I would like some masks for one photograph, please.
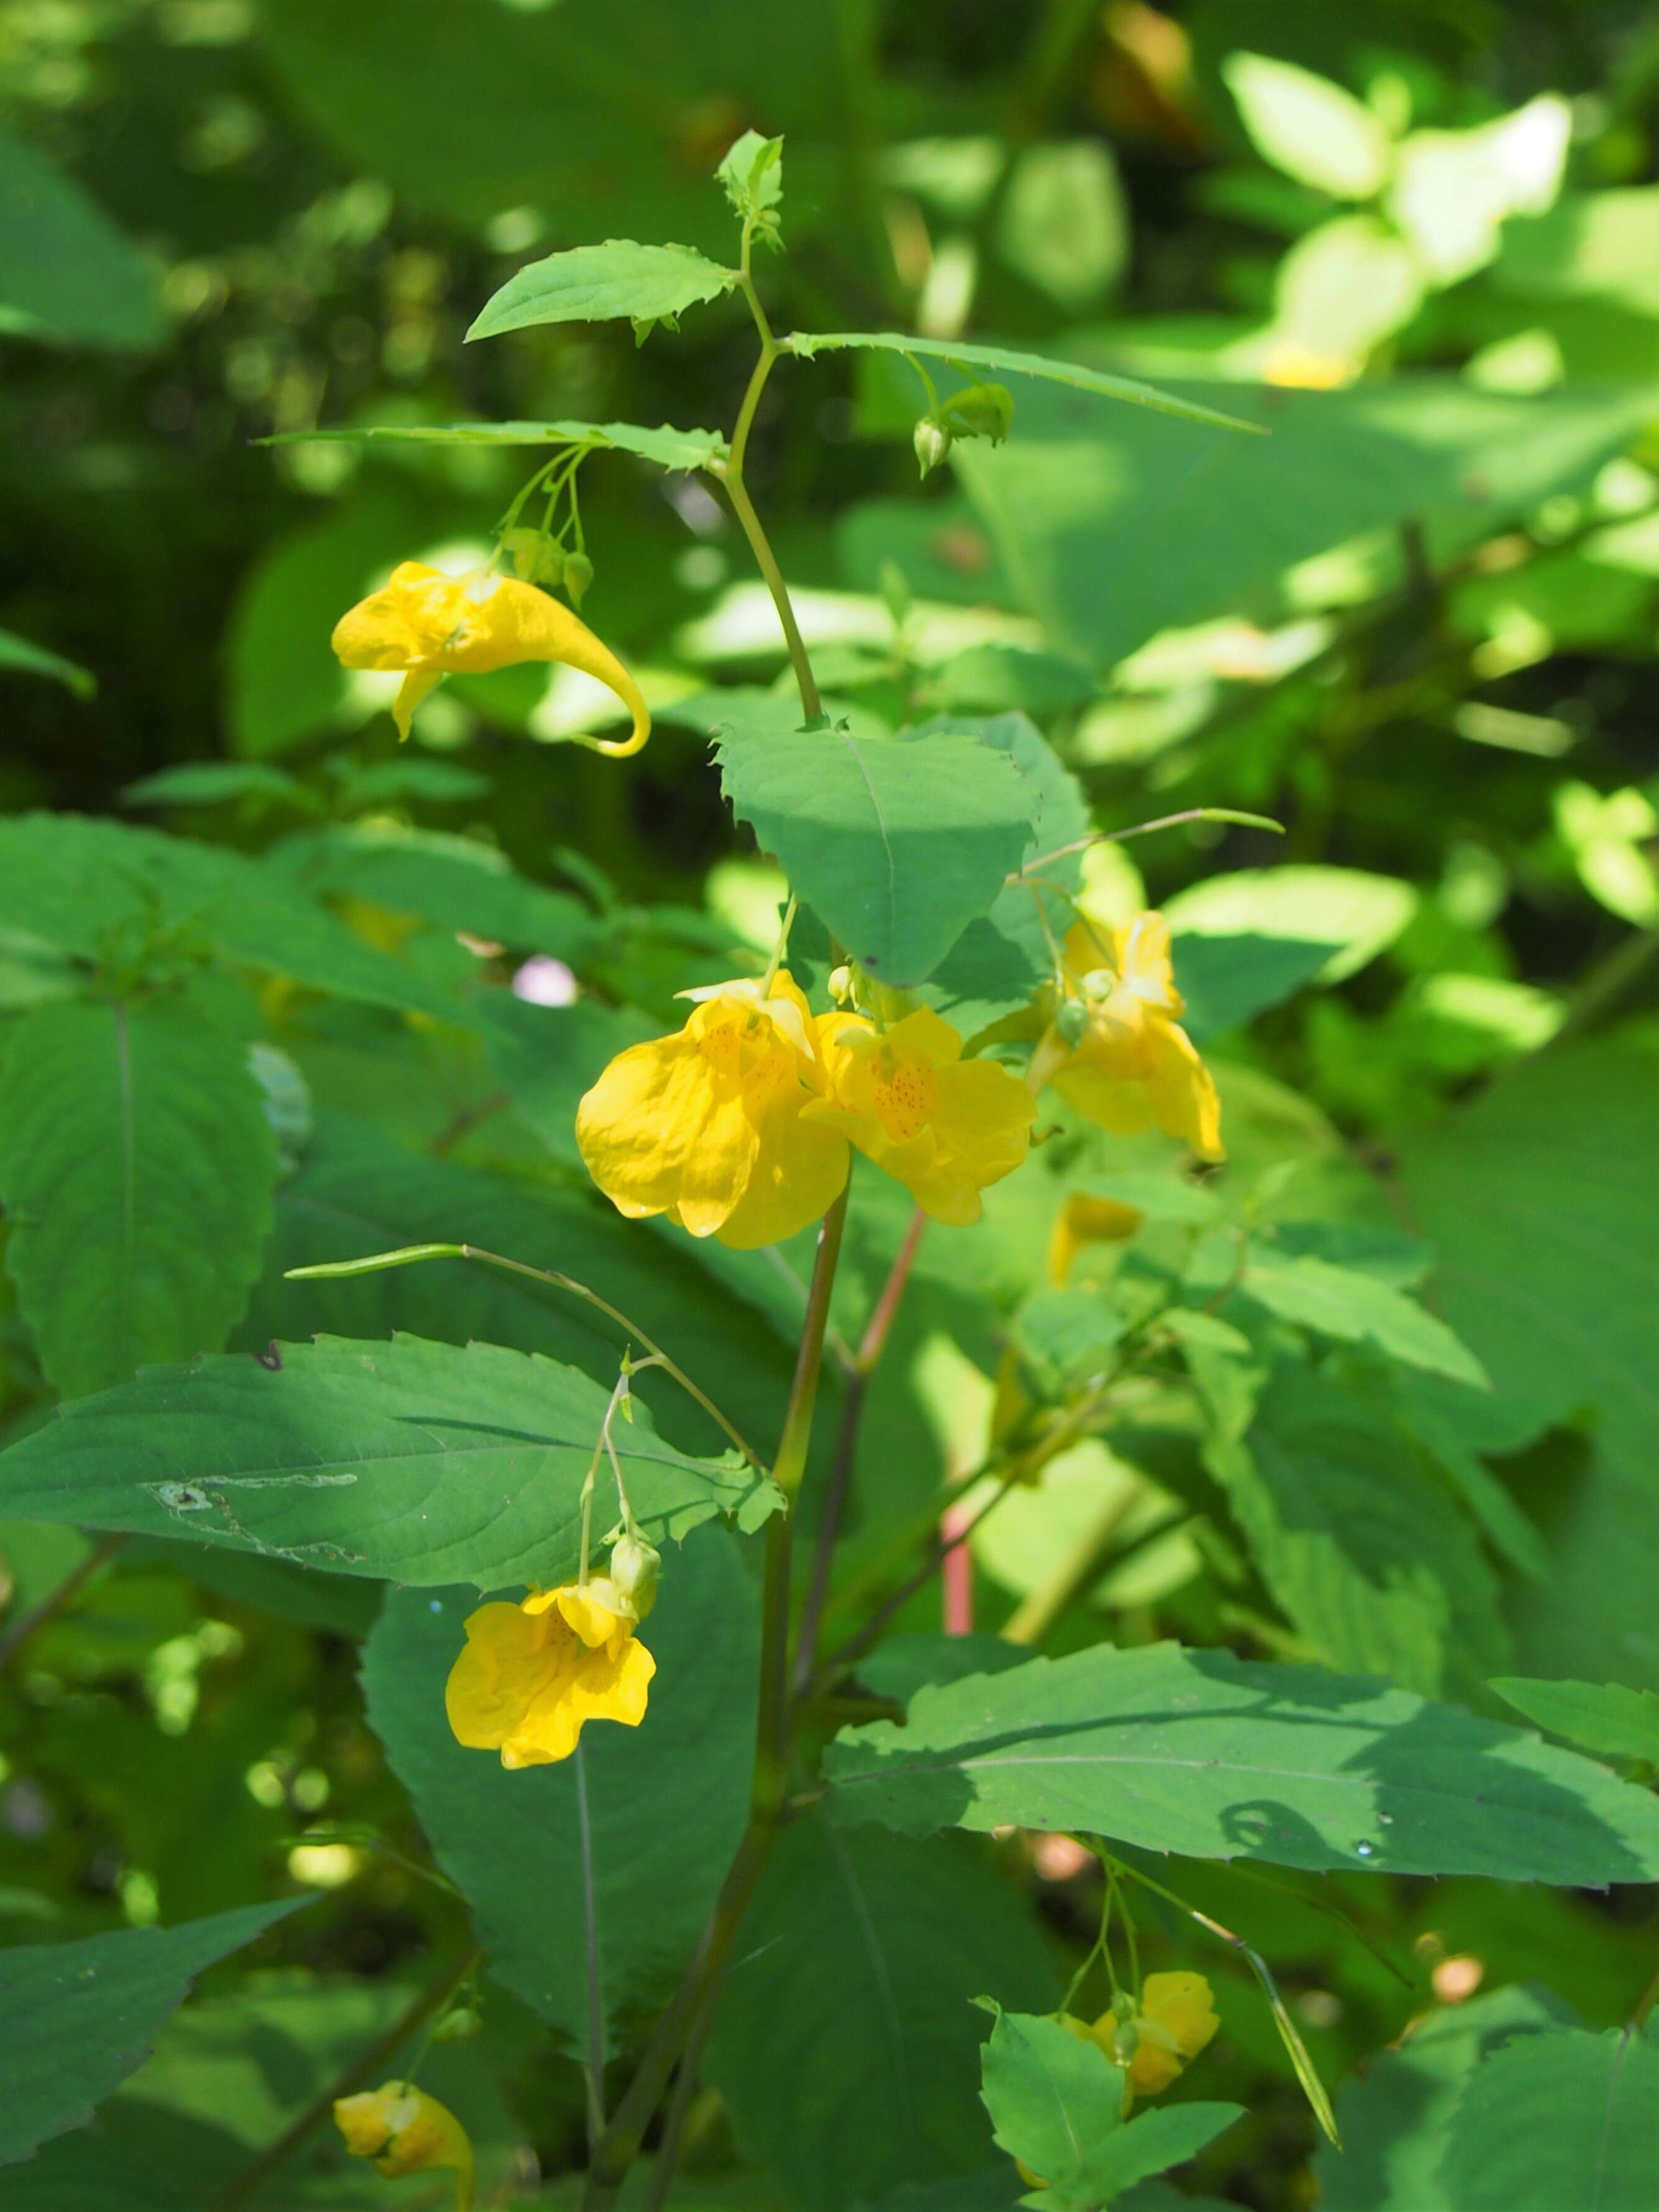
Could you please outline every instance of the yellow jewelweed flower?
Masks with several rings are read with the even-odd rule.
[[[1035,1093],[1048,1082],[1085,1117],[1109,1130],[1133,1134],[1155,1125],[1211,1161],[1225,1157],[1220,1136],[1220,1103],[1213,1079],[1178,1021],[1185,1005],[1174,984],[1169,927],[1161,915],[1147,911],[1113,931],[1080,921],[1068,935],[1064,950],[1065,981],[1072,992],[1033,1053],[1026,1079]],[[1062,1029],[1062,1016],[1073,1017],[1069,1036]]]
[[[561,662],[593,677],[617,695],[632,716],[633,730],[627,740],[581,739],[594,749],[618,757],[639,751],[650,734],[650,714],[635,681],[622,663],[571,610],[531,584],[480,568],[455,576],[422,563],[405,561],[395,569],[388,583],[343,615],[332,633],[332,649],[346,668],[404,672],[392,710],[400,738],[408,738],[413,709],[448,672],[487,673],[526,661]]]
[[[1126,2020],[1110,2008],[1091,2026],[1065,2015],[1062,2025],[1097,2043],[1114,2063],[1125,2069],[1124,2107],[1127,2113],[1135,2095],[1152,2096],[1167,2088],[1212,2039],[1219,2027],[1211,1988],[1204,1976],[1186,1971],[1148,1974],[1143,1984],[1139,2002]]]
[[[684,995],[698,1001],[683,1030],[674,1035],[629,1048],[610,1063],[577,1109],[576,1138],[583,1159],[597,1186],[630,1218],[665,1213],[693,1234],[743,1249],[778,1243],[821,1218],[846,1183],[849,1152],[843,1134],[808,1120],[803,1110],[828,1090],[808,1003],[787,971],[780,969],[768,992],[755,980],[729,981]]]
[[[1035,1109],[1032,1094],[1022,1081],[994,1060],[962,1059],[962,1037],[951,1025],[927,1009],[917,1009],[880,1033],[862,1015],[837,1012],[818,1018],[817,1034],[830,1085],[830,1096],[805,1107],[803,1120],[842,1133],[864,1154],[907,1188],[929,1217],[955,1225],[969,1225],[981,1216],[981,1190],[1010,1173],[1026,1155]]]
[[[1065,1288],[1077,1255],[1091,1243],[1125,1240],[1134,1236],[1145,1218],[1139,1209],[1117,1201],[1075,1192],[1066,1198],[1052,1230],[1048,1253],[1048,1272],[1051,1285],[1057,1289]]]
[[[470,2212],[474,2190],[474,2154],[468,2135],[453,2112],[410,2082],[392,2081],[376,2089],[335,2100],[334,2117],[350,2155],[373,2160],[377,2172],[387,2178],[398,2178],[426,2171],[453,2170],[456,2177],[456,2212]]]
[[[644,1717],[655,1663],[649,1651],[634,1639],[637,1617],[634,1605],[605,1577],[532,1593],[518,1604],[494,1601],[476,1610],[465,1623],[467,1641],[447,1679],[445,1708],[456,1740],[467,1747],[499,1749],[502,1765],[509,1770],[562,1760],[575,1749],[585,1722],[601,1718],[637,1727]]]

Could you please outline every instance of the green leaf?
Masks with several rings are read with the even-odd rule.
[[[352,443],[385,442],[462,447],[514,447],[573,444],[629,452],[672,471],[703,468],[719,470],[729,453],[725,437],[715,430],[681,430],[667,424],[653,428],[619,422],[598,423],[574,419],[545,422],[532,421],[472,422],[442,424],[366,424],[312,431],[280,433],[259,442],[273,446],[333,441]]]
[[[486,1265],[448,1261],[339,1279],[285,1280],[283,1270],[426,1243],[459,1241],[561,1271],[599,1291],[707,1386],[752,1448],[767,1449],[783,1422],[793,1348],[706,1271],[689,1242],[628,1223],[589,1188],[537,1187],[404,1149],[369,1121],[324,1112],[299,1170],[279,1188],[268,1267],[234,1344],[249,1351],[319,1334],[368,1339],[403,1333],[463,1345],[475,1339],[568,1362],[611,1389],[628,1332],[572,1293]],[[727,1440],[681,1389],[653,1370],[640,1376],[635,1391],[669,1442],[692,1452],[720,1452]],[[557,1025],[582,1013],[586,1000],[566,1010],[514,1009]],[[594,1057],[577,1087],[591,1083],[608,1053]]]
[[[336,826],[290,836],[274,850],[267,863],[311,897],[344,897],[422,919],[447,933],[460,932],[521,951],[541,951],[577,964],[590,952],[598,932],[587,908],[571,895],[544,887],[519,875],[499,849],[471,838],[380,821]]]
[[[292,1972],[252,1976],[237,1992],[198,1997],[165,2023],[150,2057],[84,2131],[59,2138],[7,2179],[7,2212],[183,2212],[213,2203],[244,2180],[252,2161],[338,2088],[342,2075],[378,2049],[381,2063],[373,2081],[398,2078],[416,2062],[422,2086],[463,2118],[478,2155],[479,2179],[486,2196],[497,2194],[522,2159],[521,2132],[505,2106],[495,2077],[513,2069],[523,2049],[522,2015],[506,2001],[485,2008],[483,2035],[471,2043],[440,2042],[423,2051],[421,2034],[399,2038],[398,2029],[423,1991],[400,1972],[361,1978]],[[367,2161],[351,2159],[335,2127],[314,2126],[298,2158],[252,2201],[279,2212],[377,2212],[387,2203],[383,2182]],[[437,2174],[402,2200],[432,2212],[453,2205],[451,2178]]]
[[[1240,1293],[1280,1318],[1323,1335],[1344,1340],[1368,1342],[1401,1363],[1480,1388],[1488,1380],[1479,1362],[1449,1328],[1413,1300],[1376,1278],[1312,1255],[1285,1256],[1254,1247],[1239,1285]]]
[[[243,1310],[270,1227],[277,1150],[243,1042],[209,1025],[186,1000],[67,1001],[38,1006],[10,1029],[0,1083],[0,1191],[11,1226],[6,1261],[49,1379],[70,1395],[125,1381],[141,1364],[218,1350]]]
[[[1632,1759],[1659,1768],[1659,1696],[1650,1691],[1634,1691],[1620,1685],[1507,1677],[1492,1680],[1489,1686],[1534,1724],[1601,1756]]]
[[[9,670],[49,678],[60,683],[79,697],[88,700],[96,694],[97,682],[91,672],[9,630],[0,629],[0,670]]]
[[[1513,2038],[1532,2035],[1563,2024],[1560,2008],[1522,1987],[1486,1992],[1457,2007],[1431,2011],[1398,2048],[1380,2052],[1362,2076],[1346,2083],[1336,2105],[1343,2149],[1322,2145],[1315,2162],[1322,2212],[1462,2212],[1446,2194],[1438,2172],[1449,2121],[1469,2078],[1486,2055]]]
[[[1583,297],[1608,301],[1638,313],[1659,317],[1659,275],[1651,246],[1659,221],[1659,186],[1650,185],[1565,196],[1548,212],[1506,222],[1492,281],[1501,289],[1528,300],[1555,301]]]
[[[1200,1043],[1243,1025],[1321,976],[1334,956],[1330,942],[1272,933],[1215,934],[1187,930],[1172,938],[1172,953],[1179,989],[1187,1005],[1182,1024],[1194,1041]]]
[[[1659,1496],[1652,1480],[1652,1439],[1659,1426],[1659,1369],[1653,1359],[1651,1316],[1659,1307],[1659,1180],[1650,1171],[1659,1145],[1659,1058],[1617,1036],[1537,1054],[1443,1125],[1402,1144],[1401,1188],[1415,1223],[1440,1250],[1436,1287],[1443,1312],[1492,1375],[1497,1396],[1519,1416],[1517,1443],[1547,1425],[1589,1416],[1588,1468],[1570,1486],[1553,1485],[1536,1506],[1553,1571],[1549,1584],[1518,1594],[1513,1611],[1519,1659],[1527,1674],[1623,1680],[1659,1690],[1659,1627],[1653,1611],[1651,1561],[1659,1553]]]
[[[1017,158],[997,217],[997,246],[1003,261],[1064,308],[1075,313],[1094,303],[1121,277],[1127,263],[1130,240],[1127,207],[1116,168],[1108,148],[1097,138],[1027,147]]]
[[[324,143],[340,149],[352,175],[386,179],[404,207],[488,231],[507,210],[561,241],[617,232],[645,236],[667,220],[714,252],[726,251],[732,219],[722,194],[702,179],[722,131],[744,113],[789,118],[791,149],[814,157],[829,209],[854,89],[840,23],[816,7],[780,11],[758,37],[750,0],[701,0],[694,10],[674,0],[631,0],[627,10],[493,7],[469,21],[467,36],[457,40],[452,0],[357,0],[343,12],[331,0],[286,0],[261,31],[262,51],[289,100]]]
[[[902,1731],[885,1723],[839,1736],[826,1758],[830,1816],[843,1823],[874,1820],[916,1834],[947,1825],[1080,1829],[1158,1850],[1304,1867],[1480,1875],[1576,1885],[1651,1880],[1659,1870],[1659,1802],[1588,1761],[1511,1729],[1358,1678],[1332,1677],[1316,1668],[1243,1663],[1224,1651],[1190,1651],[1169,1644],[1131,1650],[1094,1650],[917,1693]]]
[[[1498,1613],[1497,1585],[1462,1513],[1392,1424],[1376,1416],[1357,1394],[1317,1375],[1285,1368],[1270,1383],[1242,1446],[1212,1445],[1206,1460],[1222,1483],[1269,1592],[1314,1652],[1335,1668],[1384,1674],[1419,1694],[1474,1693],[1509,1648]]]
[[[264,763],[213,761],[184,763],[159,770],[125,787],[121,794],[124,804],[192,807],[216,805],[241,800],[286,805],[305,811],[316,811],[319,803],[307,787],[289,774]]]
[[[77,181],[21,139],[0,135],[0,331],[60,346],[89,346],[118,351],[149,351],[160,344],[167,334],[154,274],[126,236]]]
[[[710,261],[693,248],[674,245],[644,245],[628,240],[610,240],[601,245],[576,247],[528,264],[491,296],[466,332],[468,342],[532,325],[629,318],[637,323],[676,318],[684,308],[714,299],[737,283],[737,272]]]
[[[716,175],[734,211],[741,217],[757,217],[780,207],[782,198],[782,136],[767,137],[751,129],[744,131],[732,145],[719,166]]]
[[[1104,374],[1073,362],[999,346],[928,338],[896,333],[795,333],[781,341],[781,348],[810,361],[821,351],[854,349],[936,358],[963,366],[963,373],[984,368],[1045,381],[1206,427],[1264,434],[1267,427],[1128,379]]]
[[[1221,70],[1252,141],[1264,158],[1297,180],[1343,198],[1364,199],[1376,196],[1388,179],[1394,154],[1387,133],[1371,111],[1338,84],[1293,64],[1245,51],[1230,55]]]
[[[37,813],[0,819],[0,878],[5,881],[8,928],[82,959],[94,962],[118,945],[127,957],[159,937],[173,939],[185,952],[210,949],[228,962],[284,975],[316,990],[374,1006],[453,1023],[465,1020],[459,1003],[397,961],[368,945],[286,881],[277,869],[234,852],[129,825],[74,816]]]
[[[963,1838],[921,1843],[875,1832],[842,1834],[814,1812],[782,1831],[750,1908],[726,1981],[706,2070],[723,2094],[740,2150],[771,2170],[800,2212],[834,2212],[915,2181],[982,2168],[989,2154],[989,2133],[975,2095],[982,2024],[971,2000],[988,1989],[1015,2005],[1041,2007],[1058,1996],[1052,1964],[1018,1895]]]
[[[1419,902],[1412,886],[1398,879],[1345,867],[1294,865],[1210,876],[1171,898],[1164,908],[1174,935],[1177,978],[1185,991],[1189,968],[1201,978],[1205,939],[1218,939],[1229,961],[1238,957],[1238,939],[1261,940],[1285,957],[1299,983],[1311,974],[1329,983],[1357,972],[1395,940],[1412,920]],[[1268,957],[1249,944],[1247,958]]]
[[[923,733],[887,740],[858,738],[849,730],[793,731],[781,708],[777,732],[768,738],[732,734],[716,740],[725,793],[738,819],[750,822],[763,848],[776,855],[794,888],[855,959],[880,982],[905,987],[921,981],[941,961],[969,922],[991,909],[1031,839],[1037,800],[1009,755],[976,738]]]
[[[1228,386],[1229,402],[1272,427],[1272,440],[1200,441],[1146,410],[1086,415],[1070,395],[1034,385],[1021,397],[1012,437],[999,452],[967,443],[954,449],[953,465],[1026,610],[1044,622],[1053,649],[1107,670],[1163,629],[1244,614],[1270,619],[1285,608],[1284,577],[1299,562],[1364,533],[1421,522],[1433,565],[1528,513],[1549,495],[1587,485],[1604,463],[1623,453],[1652,412],[1647,387],[1585,385],[1528,399],[1480,392],[1458,377],[1411,374],[1329,392]]]
[[[1475,2072],[1451,2121],[1441,2173],[1448,2201],[1467,2212],[1637,2212],[1651,2203],[1659,2159],[1659,2042],[1651,2026],[1645,2034],[1613,2029],[1600,2036],[1579,2029],[1521,2037],[1488,2057]]]
[[[470,1900],[493,1976],[559,2031],[575,2055],[586,2058],[586,1947],[590,1924],[598,1948],[599,2002],[609,2050],[667,1999],[690,1954],[746,1822],[753,1744],[758,1631],[754,1591],[731,1539],[709,1539],[665,1561],[658,1601],[640,1634],[657,1663],[646,1720],[636,1730],[594,1723],[568,1762],[509,1774],[495,1757],[456,1744],[443,1719],[443,1686],[464,1641],[463,1625],[477,1600],[465,1591],[392,1593],[364,1656],[368,1715],[441,1866]],[[527,1899],[559,1899],[557,1911],[526,1911]]]
[[[1036,899],[1030,887],[1004,883],[987,914],[971,924],[935,971],[926,997],[968,1037],[1025,1003],[1052,965]],[[939,717],[922,726],[919,734],[975,738],[1007,756],[1023,779],[1032,803],[1030,840],[1020,854],[1019,867],[1088,835],[1093,824],[1080,785],[1024,713],[1015,712],[981,717]],[[1081,856],[1072,852],[1042,867],[1042,874],[1076,892],[1081,883]],[[1050,927],[1062,937],[1070,917],[1052,891],[1043,892]]]
[[[608,1392],[570,1367],[478,1343],[460,1348],[399,1336],[388,1345],[331,1339],[146,1372],[132,1383],[61,1408],[58,1418],[0,1455],[0,1512],[220,1543],[341,1572],[432,1586],[468,1579],[482,1589],[573,1579],[579,1564],[580,1490],[604,1420]],[[636,1516],[659,1546],[723,1512],[750,1528],[774,1508],[778,1493],[746,1468],[684,1455],[661,1443],[642,1406],[615,1437]]]
[[[141,2064],[158,2029],[185,1996],[197,1973],[246,1944],[309,1900],[291,1898],[239,1909],[167,1929],[131,1929],[66,1944],[32,1946],[0,1952],[0,2026],[8,2055],[7,2093],[0,2115],[0,2165],[27,2159],[40,2144],[88,2121],[94,2106]]]

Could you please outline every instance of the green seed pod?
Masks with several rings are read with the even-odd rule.
[[[436,2042],[459,2042],[472,2039],[482,2031],[482,2019],[478,2012],[471,2006],[457,2006],[443,2015],[432,2031],[432,2041]]]

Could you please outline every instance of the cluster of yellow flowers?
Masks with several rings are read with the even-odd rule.
[[[982,1191],[1016,1169],[1029,1148],[1038,1091],[1049,1082],[1079,1114],[1107,1128],[1132,1133],[1156,1125],[1210,1160],[1222,1157],[1216,1086],[1181,1026],[1166,923],[1150,912],[1113,931],[1079,919],[1041,1005],[1046,1024],[1023,1079],[994,1059],[966,1059],[958,1030],[925,1007],[901,1012],[885,1024],[845,1006],[816,1016],[787,969],[689,992],[694,1009],[681,1030],[621,1053],[580,1102],[575,1135],[592,1179],[626,1217],[667,1216],[694,1236],[748,1249],[783,1241],[823,1217],[842,1191],[854,1149],[902,1184],[931,1218],[963,1226],[980,1218]],[[450,1725],[463,1745],[495,1750],[510,1770],[568,1758],[589,1718],[640,1723],[655,1663],[635,1636],[641,1608],[629,1591],[585,1573],[579,1582],[475,1610],[446,1692]],[[415,708],[447,672],[483,672],[532,659],[582,669],[614,691],[633,720],[627,740],[592,742],[615,756],[636,752],[650,733],[649,713],[632,675],[574,613],[532,583],[482,568],[458,576],[409,561],[336,625],[333,648],[344,665],[403,673],[392,714],[404,737]],[[1113,1218],[1065,1215],[1050,1261],[1061,1279],[1079,1241],[1133,1229]]]

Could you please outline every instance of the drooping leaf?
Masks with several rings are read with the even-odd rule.
[[[495,1977],[560,2032],[572,2052],[586,2058],[588,1929],[598,1949],[599,2007],[608,2046],[666,2000],[687,1962],[745,1824],[753,1748],[757,1622],[754,1593],[732,1540],[721,1535],[666,1559],[658,1600],[639,1637],[657,1662],[646,1719],[636,1730],[595,1723],[585,1730],[576,1755],[556,1765],[507,1773],[495,1756],[456,1744],[442,1720],[443,1688],[477,1599],[464,1590],[392,1594],[364,1655],[368,1715],[442,1867],[469,1899]]]
[[[1400,2048],[1379,2053],[1362,2077],[1345,2084],[1336,2105],[1343,2148],[1322,2145],[1316,2161],[1322,2212],[1460,2212],[1447,2196],[1438,2172],[1449,2122],[1464,2087],[1484,2057],[1513,2039],[1567,2025],[1564,2009],[1522,1987],[1486,1992],[1454,2008],[1437,2009],[1413,2031]]]
[[[1602,1757],[1633,1759],[1659,1768],[1659,1696],[1650,1691],[1635,1691],[1620,1685],[1505,1677],[1493,1680],[1489,1686],[1534,1724]]]
[[[1450,1328],[1412,1298],[1375,1277],[1311,1255],[1284,1255],[1268,1252],[1249,1256],[1239,1284],[1240,1293],[1279,1317],[1319,1334],[1346,1341],[1369,1342],[1399,1362],[1478,1388],[1488,1380],[1479,1362]]]
[[[799,731],[781,710],[777,732],[765,739],[733,734],[716,740],[726,793],[738,818],[750,823],[763,848],[776,854],[797,890],[844,946],[879,981],[906,987],[925,980],[969,925],[992,908],[1031,838],[1037,799],[1009,754],[974,737],[922,733],[886,740],[862,740],[846,730]]]
[[[243,1042],[206,1022],[189,1001],[160,998],[47,1002],[23,1016],[10,1030],[0,1075],[0,1193],[10,1225],[6,1261],[49,1379],[71,1396],[125,1380],[142,1364],[218,1350],[243,1310],[270,1227],[277,1149]]]
[[[89,346],[119,351],[149,351],[161,343],[167,331],[155,276],[135,246],[83,186],[26,142],[9,135],[0,138],[0,331],[60,346]]]
[[[88,670],[9,630],[0,629],[0,671],[11,671],[52,678],[82,699],[90,698],[96,693],[96,679]]]
[[[1596,2035],[1576,2028],[1517,2038],[1485,2060],[1474,2075],[1451,2120],[1440,2173],[1447,2200],[1463,2212],[1635,2212],[1652,2200],[1654,2174],[1659,2168],[1659,2036],[1650,2024],[1645,2034],[1625,2028]]]
[[[1659,1181],[1650,1171],[1659,1139],[1659,1058],[1617,1036],[1539,1054],[1440,1127],[1403,1143],[1401,1184],[1414,1218],[1439,1250],[1436,1284],[1441,1309],[1493,1378],[1494,1395],[1519,1416],[1519,1442],[1547,1425],[1589,1416],[1590,1468],[1583,1479],[1540,1498],[1537,1510],[1553,1571],[1549,1583],[1518,1594],[1512,1615],[1523,1670],[1659,1688],[1659,1644],[1649,1564],[1659,1550],[1659,1499],[1651,1479],[1651,1440],[1659,1420],[1659,1370],[1652,1357],[1651,1316],[1659,1306]]]
[[[58,1417],[0,1455],[0,1513],[225,1544],[337,1571],[430,1587],[468,1579],[482,1589],[572,1579],[580,1562],[580,1489],[599,1435],[609,1393],[573,1368],[483,1344],[459,1347],[399,1336],[388,1344],[332,1339],[147,1371],[133,1382],[62,1408]],[[643,1407],[614,1436],[637,1517],[660,1545],[724,1511],[751,1527],[771,1510],[777,1492],[744,1467],[678,1454],[656,1437]]]
[[[281,433],[263,442],[275,445],[335,441],[351,443],[391,442],[441,447],[518,447],[569,444],[630,452],[671,471],[715,468],[727,458],[727,443],[720,432],[700,429],[682,430],[669,425],[652,427],[618,422],[602,423],[562,419],[546,422],[531,421],[467,422],[442,424],[364,424],[307,432]]]
[[[1571,1884],[1650,1881],[1659,1868],[1659,1802],[1589,1762],[1520,1732],[1363,1679],[1331,1676],[1312,1668],[1243,1663],[1224,1651],[1185,1650],[1170,1644],[1135,1650],[1097,1649],[917,1692],[902,1731],[886,1723],[840,1736],[827,1755],[830,1814],[839,1822],[876,1820],[915,1834],[949,1825],[1082,1829],[1158,1850],[1305,1867],[1470,1874]]]
[[[961,1838],[922,1843],[870,1831],[843,1834],[814,1813],[797,1820],[781,1835],[745,1919],[725,1988],[706,2069],[724,2095],[740,2148],[773,2172],[804,2212],[840,2212],[914,2181],[982,2168],[990,2152],[988,2130],[975,2095],[983,2023],[971,2000],[988,1990],[1013,2005],[1040,2007],[1058,1996],[1052,1965],[1018,1896]]]
[[[363,941],[270,867],[225,848],[211,847],[137,827],[70,815],[27,814],[0,820],[0,878],[6,883],[7,927],[84,960],[95,960],[117,947],[128,957],[161,936],[187,951],[208,949],[227,962],[290,977],[311,988],[371,1005],[453,1022],[465,1019],[459,1004],[418,974]]]
[[[7,2053],[7,2091],[0,2113],[0,2165],[26,2159],[42,2143],[89,2120],[93,2107],[140,2065],[164,2020],[185,1998],[196,1973],[246,1945],[308,1900],[291,1898],[242,1908],[169,1929],[130,1929],[70,1943],[21,1947],[0,1953],[0,2025]]]
[[[528,264],[491,296],[467,331],[467,339],[476,340],[533,325],[627,318],[641,324],[675,317],[685,308],[713,300],[737,283],[736,272],[714,263],[690,247],[611,240],[602,244],[573,248]]]
[[[128,805],[210,806],[241,800],[289,805],[302,811],[315,811],[319,803],[306,785],[284,771],[262,762],[208,761],[183,763],[155,771],[125,787],[120,796]]]
[[[1060,386],[1098,398],[1107,398],[1204,427],[1259,433],[1265,427],[1194,400],[1156,389],[1138,381],[1092,370],[1076,362],[1030,354],[1023,350],[963,341],[948,341],[896,333],[795,333],[783,342],[784,348],[809,361],[823,351],[852,349],[922,356],[963,365],[963,374],[982,368]]]

